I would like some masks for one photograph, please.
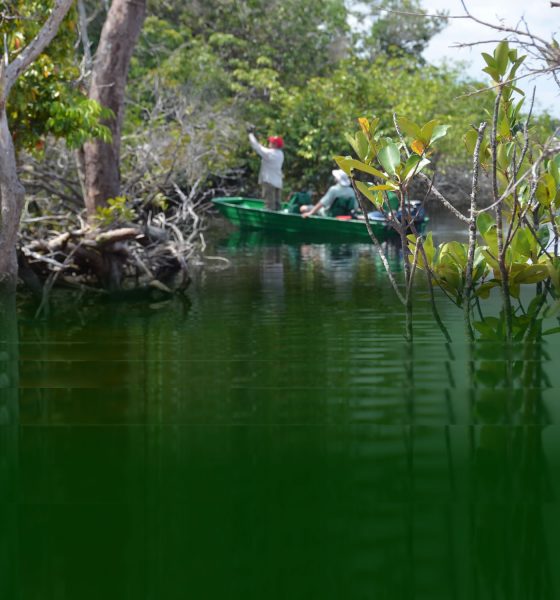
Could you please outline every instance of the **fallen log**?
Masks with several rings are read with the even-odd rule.
[[[124,228],[114,229],[102,232],[95,237],[95,241],[98,246],[102,246],[132,239],[140,239],[145,235],[139,228],[131,227],[126,227]]]

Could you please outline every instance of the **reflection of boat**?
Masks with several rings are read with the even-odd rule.
[[[282,232],[286,234],[298,234],[310,238],[322,238],[327,240],[343,238],[347,240],[364,241],[370,240],[365,221],[346,217],[338,218],[315,216],[303,218],[298,214],[271,211],[264,208],[264,202],[260,200],[241,197],[231,197],[229,198],[215,198],[213,202],[222,214],[234,224],[242,228],[251,229],[257,229]],[[370,223],[374,233],[380,241],[398,235],[381,213],[370,215]],[[423,228],[426,218],[418,225]]]

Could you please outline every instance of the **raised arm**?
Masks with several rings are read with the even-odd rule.
[[[268,149],[260,144],[257,140],[253,133],[249,133],[249,141],[251,146],[255,151],[258,154],[262,157],[265,157],[268,153],[269,149]]]

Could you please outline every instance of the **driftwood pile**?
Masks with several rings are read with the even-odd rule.
[[[190,283],[189,261],[195,253],[203,252],[205,244],[201,217],[184,197],[179,209],[167,215],[163,212],[144,214],[133,222],[113,224],[109,227],[101,227],[87,221],[80,215],[70,211],[63,215],[42,216],[25,218],[20,236],[18,255],[20,280],[45,303],[54,285],[75,288],[81,291],[124,296],[145,296],[158,298],[184,291]],[[176,190],[179,196],[183,195],[180,190]]]

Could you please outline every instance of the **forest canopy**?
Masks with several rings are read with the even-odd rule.
[[[436,117],[462,132],[466,124],[478,122],[490,108],[491,98],[483,95],[474,100],[466,94],[485,85],[466,77],[461,63],[436,68],[425,63],[422,53],[432,37],[447,25],[444,13],[439,20],[410,15],[424,13],[420,0],[383,0],[360,2],[345,0],[215,0],[188,2],[165,0],[151,5],[133,56],[127,91],[127,108],[123,127],[122,166],[125,195],[155,195],[170,173],[187,189],[237,186],[239,192],[251,192],[258,161],[249,150],[245,134],[248,124],[263,136],[280,133],[286,141],[287,188],[325,187],[333,165],[332,157],[348,148],[345,134],[360,115],[380,115],[382,128],[390,129],[393,111],[421,121]],[[94,52],[106,14],[103,4],[92,0],[79,2],[87,17],[87,53],[77,8],[71,9],[55,41],[18,83],[10,99],[10,117],[16,143],[27,150],[41,151],[49,134],[64,138],[74,147],[82,144],[86,135],[107,136],[100,107],[83,93],[87,74],[84,54]],[[28,16],[45,14],[45,3],[17,1],[14,5],[22,19],[2,22],[13,52],[38,27]],[[443,178],[450,167],[462,168],[468,164],[468,155],[462,146],[450,141],[443,144],[437,165]],[[409,14],[391,12],[394,8]]]
[[[205,125],[204,130],[189,131],[193,144],[184,163],[197,164],[196,155],[206,154],[208,161],[196,169],[196,176],[185,169],[185,185],[192,186],[200,176],[220,176],[239,166],[242,170],[242,188],[252,181],[258,162],[249,151],[245,139],[245,125],[252,124],[261,135],[283,134],[285,141],[287,188],[294,189],[311,186],[321,189],[328,183],[333,157],[348,148],[345,134],[359,116],[366,114],[382,116],[381,126],[389,130],[393,111],[423,122],[435,117],[462,132],[468,124],[478,122],[491,107],[492,98],[483,95],[474,99],[466,95],[485,85],[466,76],[460,63],[436,68],[425,63],[421,53],[432,37],[445,26],[445,19],[428,19],[383,11],[388,7],[423,14],[419,0],[368,2],[303,0],[242,2],[223,0],[189,4],[189,8],[170,0],[148,16],[134,62],[131,92],[133,101],[127,126],[132,134],[145,126],[152,126],[153,106],[166,106],[167,114],[183,110],[190,118]],[[468,164],[468,154],[462,146],[450,141],[443,144],[438,165],[443,174],[451,166],[462,168]],[[179,117],[173,127],[166,116],[169,140],[184,130],[185,124]]]
[[[187,211],[184,199],[202,209],[214,195],[257,195],[258,157],[249,149],[247,130],[255,131],[260,139],[280,134],[285,140],[285,191],[311,189],[321,192],[329,185],[334,156],[349,153],[348,135],[359,117],[379,117],[378,134],[391,136],[394,114],[422,123],[435,119],[451,131],[431,158],[440,186],[455,203],[467,201],[471,155],[461,140],[466,130],[492,114],[493,99],[490,93],[475,93],[488,85],[467,76],[463,64],[453,63],[436,67],[427,63],[422,54],[432,38],[446,26],[446,13],[427,16],[419,0],[207,0],[203,1],[162,0],[147,7],[146,0],[135,2],[136,14],[129,13],[130,31],[117,11],[132,10],[126,1],[78,0],[69,7],[69,0],[9,0],[0,9],[0,30],[6,42],[6,61],[13,65],[26,53],[48,17],[66,4],[56,37],[14,81],[6,106],[6,119],[18,166],[18,174],[27,191],[23,226],[30,238],[43,235],[36,224],[65,214],[78,223],[86,205],[88,224],[121,226],[137,219],[145,230],[156,214],[164,224],[171,218],[180,246],[184,242],[179,226],[187,232],[199,222],[196,211]],[[547,114],[532,119],[535,135],[547,138],[556,124]],[[126,50],[119,61],[108,56],[114,39],[126,39]],[[104,160],[113,169],[109,178],[97,165]],[[183,207],[171,215],[170,207]]]

